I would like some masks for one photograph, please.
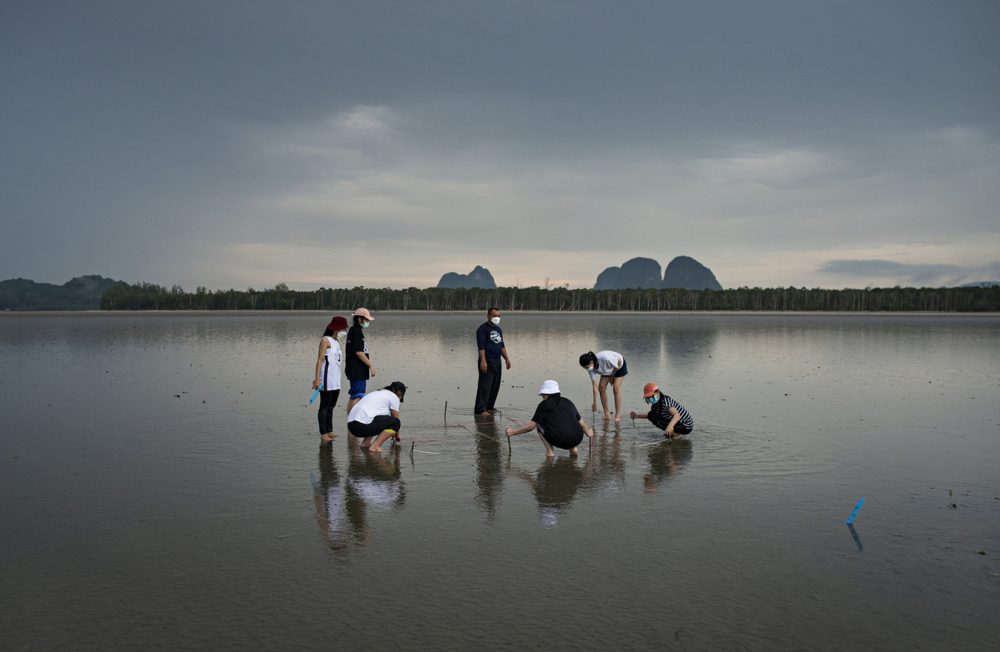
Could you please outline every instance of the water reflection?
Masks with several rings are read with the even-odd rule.
[[[331,549],[339,553],[345,552],[349,544],[344,490],[340,482],[340,478],[333,452],[333,446],[329,444],[319,446],[319,478],[317,482],[313,475],[314,503],[317,521],[322,535]]]
[[[319,454],[319,480],[314,482],[314,500],[317,520],[322,534],[330,548],[338,554],[346,554],[352,545],[364,546],[372,539],[367,517],[370,509],[401,509],[405,501],[405,487],[401,478],[400,457],[401,447],[393,446],[387,456],[368,453],[357,447],[348,448],[349,461],[346,479],[342,487],[332,444],[320,445]]]
[[[557,526],[559,515],[566,510],[576,495],[589,469],[592,465],[589,460],[585,464],[585,469],[578,466],[577,459],[570,457],[546,458],[534,475],[518,469],[515,474],[530,485],[538,505],[543,526],[549,528]]]
[[[502,452],[506,450],[506,444],[501,445],[501,441],[506,439],[500,423],[492,418],[476,417],[476,424],[476,438],[476,481],[477,491],[474,502],[481,510],[485,511],[490,522],[494,521],[503,487],[504,473],[501,462]]]
[[[604,422],[595,425],[595,436],[589,448],[587,462],[592,468],[587,479],[586,488],[591,492],[598,493],[602,492],[617,493],[624,490],[626,482],[626,464],[622,449],[624,439],[622,435],[622,424]]]
[[[648,463],[648,471],[643,477],[644,489],[645,493],[654,493],[661,484],[681,471],[684,466],[690,462],[693,450],[690,440],[680,439],[671,444],[666,441],[649,446],[647,455]]]

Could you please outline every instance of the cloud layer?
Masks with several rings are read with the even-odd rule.
[[[500,285],[564,284],[589,287],[602,269],[638,255],[661,260],[689,254],[710,267],[723,285],[832,287],[953,283],[996,272],[1000,165],[1000,92],[994,76],[1000,48],[990,26],[1000,23],[1000,7],[990,3],[846,3],[839,9],[807,3],[642,3],[620,7],[597,2],[505,3],[336,3],[303,1],[279,5],[223,2],[159,7],[145,3],[24,3],[5,8],[0,37],[0,118],[9,126],[0,158],[1,277],[24,276],[57,283],[81,273],[213,287],[433,285],[444,272],[487,266]]]

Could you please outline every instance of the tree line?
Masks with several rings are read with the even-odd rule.
[[[406,288],[402,289],[356,287],[351,289],[321,288],[314,290],[291,290],[283,282],[270,289],[209,290],[202,286],[190,293],[175,285],[169,288],[150,283],[119,283],[106,290],[100,303],[103,310],[311,310],[344,311],[364,306],[372,310],[421,310],[440,311],[483,310],[494,305],[504,310],[559,311],[896,311],[975,312],[1000,311],[1000,287],[913,288],[909,287],[852,289],[762,288],[738,288],[721,290],[645,289],[604,290],[535,287],[483,289]]]

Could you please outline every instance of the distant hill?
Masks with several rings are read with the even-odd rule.
[[[112,279],[96,275],[87,275],[73,278],[62,286],[46,283],[41,283],[21,278],[0,281],[0,310],[96,310],[100,308],[101,299],[106,290],[119,282]]]
[[[661,266],[655,259],[637,257],[627,261],[620,267],[608,267],[598,275],[594,288],[596,290],[623,289],[639,288],[643,289],[656,288],[660,286],[660,278]]]
[[[1000,286],[1000,281],[982,281],[978,282],[966,283],[958,287],[973,288],[990,288]]]
[[[663,289],[674,288],[692,290],[715,290],[722,291],[722,287],[710,269],[691,257],[685,256],[677,256],[667,266],[663,279],[659,287]]]
[[[460,274],[453,272],[448,272],[442,276],[436,287],[439,288],[471,288],[494,289],[497,287],[493,277],[487,269],[477,265],[469,274]]]
[[[675,288],[698,290],[706,289],[723,290],[721,286],[710,269],[689,256],[678,256],[669,263],[661,280],[660,271],[660,264],[654,259],[638,257],[628,260],[620,267],[609,267],[600,273],[594,286],[594,290]]]

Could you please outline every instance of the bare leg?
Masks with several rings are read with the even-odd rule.
[[[622,408],[621,407],[621,387],[623,379],[622,377],[613,378],[613,389],[615,408],[615,423],[621,423]]]
[[[609,419],[609,412],[607,398],[607,392],[606,392],[609,379],[605,376],[601,376],[599,383],[599,390],[603,413],[603,419]]]
[[[366,437],[361,441],[360,446],[362,448],[367,448],[371,447],[372,437]]]
[[[386,440],[395,435],[395,431],[387,429],[382,431],[368,449],[370,453],[371,452],[381,452],[380,445],[386,441]]]
[[[569,453],[571,457],[577,457],[578,455],[578,448],[576,447],[572,447],[574,448],[570,449]]]
[[[546,457],[550,458],[554,457],[554,450],[550,443],[545,439],[543,435],[539,432],[539,437],[546,449]]]

